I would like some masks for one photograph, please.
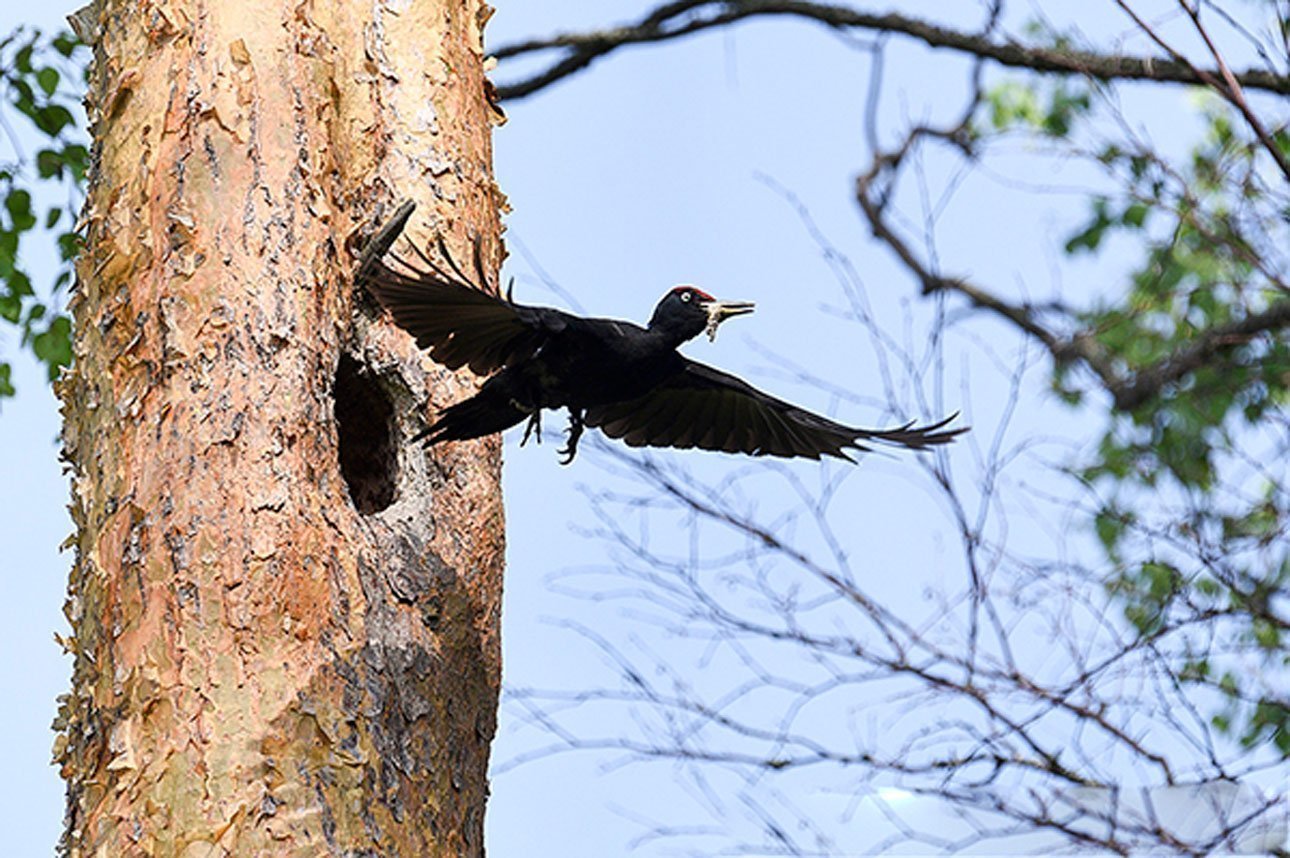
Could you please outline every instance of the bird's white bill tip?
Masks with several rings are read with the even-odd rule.
[[[751,313],[755,310],[754,302],[730,301],[726,302],[720,301],[711,301],[706,304],[705,308],[708,314],[708,323],[705,331],[710,341],[715,341],[718,326],[725,320],[735,316]]]

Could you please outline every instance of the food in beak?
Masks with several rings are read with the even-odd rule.
[[[708,315],[708,323],[705,331],[710,341],[715,341],[718,326],[727,318],[752,313],[755,308],[754,302],[730,301],[712,301],[706,303],[704,307]]]

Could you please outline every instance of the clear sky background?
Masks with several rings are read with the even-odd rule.
[[[874,354],[853,325],[821,313],[821,304],[838,304],[838,284],[794,210],[766,179],[796,195],[832,242],[851,256],[880,317],[898,331],[911,311],[915,339],[929,311],[915,303],[916,288],[866,230],[852,197],[854,173],[868,162],[861,119],[870,68],[866,54],[819,27],[777,19],[667,45],[623,51],[552,90],[507,107],[511,120],[495,135],[497,176],[515,211],[507,218],[517,301],[563,305],[541,282],[519,244],[590,314],[646,320],[659,297],[675,283],[694,283],[720,297],[757,301],[757,314],[728,324],[714,345],[698,340],[686,349],[692,357],[739,373],[782,396],[861,425],[891,422],[897,416],[883,411]],[[68,667],[52,637],[66,628],[61,612],[69,557],[56,550],[71,529],[65,511],[68,491],[57,461],[57,404],[37,371],[8,335],[3,354],[14,361],[19,397],[0,406],[0,450],[8,451],[0,484],[0,542],[7,550],[0,607],[0,684],[10,699],[0,709],[0,732],[7,744],[0,810],[7,855],[47,855],[60,832],[64,790],[49,761],[54,698],[66,689]],[[610,546],[581,532],[592,519],[587,496],[610,483],[592,450],[567,469],[556,464],[555,443],[518,449],[517,432],[507,436],[505,480],[509,551],[504,618],[505,680],[508,686],[585,689],[609,680],[610,669],[595,649],[568,626],[575,622],[624,645],[650,633],[606,604],[563,595],[551,584],[566,570],[610,563]],[[694,819],[694,799],[665,766],[609,766],[615,755],[563,754],[507,769],[495,779],[487,825],[492,856],[602,856],[619,854],[651,824]],[[942,221],[938,249],[947,266],[1037,297],[1063,293],[1080,298],[1114,286],[1118,259],[1059,261],[1059,246],[1086,213],[1081,193],[1028,194],[1017,181],[1085,189],[1099,180],[1082,167],[1058,168],[1019,147],[997,174],[970,177]],[[915,582],[935,581],[957,557],[952,526],[921,475],[903,459],[871,457],[849,479],[843,501],[860,557],[883,592],[907,590],[910,611],[924,611]],[[912,119],[952,115],[962,96],[964,60],[895,38],[890,46],[881,116],[883,127],[900,130]],[[948,381],[933,407],[937,414],[962,409],[974,435],[949,453],[969,474],[979,447],[991,441],[1008,395],[1005,383],[967,339],[954,347]],[[628,20],[646,7],[639,0],[498,2],[490,43]],[[1072,458],[1099,427],[1046,394],[1042,370],[1026,382],[1008,440],[1045,437],[1030,476],[1043,483],[1042,462]],[[1109,2],[1043,2],[1043,13],[1105,39],[1109,49],[1130,29]],[[796,384],[763,355],[762,348],[788,356],[875,403],[868,411]],[[1182,146],[1191,133],[1182,89],[1156,94],[1144,113],[1166,146]],[[550,741],[505,703],[494,758],[500,765]],[[663,453],[715,482],[746,463],[735,456]],[[56,28],[72,3],[19,8],[8,0],[6,19]],[[971,330],[1012,355],[1021,345],[1003,328],[980,323]],[[903,11],[944,19],[944,2],[899,3]],[[789,466],[807,482],[819,482],[823,466],[804,462]],[[961,24],[980,20],[976,3],[961,3]],[[1037,533],[1030,538],[1038,551],[1051,547],[1049,534]],[[1036,9],[1017,2],[1016,23]],[[1130,87],[1125,99],[1147,101]]]

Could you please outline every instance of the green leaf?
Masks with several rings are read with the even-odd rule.
[[[1073,254],[1082,251],[1095,251],[1100,244],[1108,228],[1113,224],[1109,212],[1109,200],[1104,197],[1096,197],[1092,203],[1092,218],[1084,228],[1070,237],[1064,247],[1066,254]]]
[[[10,295],[19,300],[26,297],[33,295],[34,291],[28,275],[23,270],[15,270],[8,276],[7,281]]]
[[[68,31],[63,31],[56,35],[50,42],[56,51],[66,58],[70,58],[72,54],[77,48],[83,45],[76,36]]]
[[[1123,536],[1128,525],[1126,518],[1123,513],[1113,508],[1104,508],[1095,515],[1095,527],[1098,538],[1108,552],[1112,552]]]
[[[1152,562],[1142,565],[1142,573],[1149,585],[1148,596],[1155,601],[1164,601],[1176,593],[1180,588],[1182,577],[1177,568],[1165,563]]]
[[[4,203],[5,207],[8,212],[14,228],[19,231],[25,231],[31,229],[37,222],[36,218],[31,211],[31,197],[29,192],[23,189],[14,189],[6,197]]]
[[[81,246],[81,241],[80,236],[73,232],[67,232],[58,236],[57,241],[61,260],[65,262],[73,260],[79,254]]]
[[[1136,228],[1141,228],[1145,223],[1150,212],[1150,209],[1146,203],[1138,201],[1132,204],[1126,208],[1122,216],[1121,220],[1124,225]]]
[[[29,74],[33,71],[32,64],[32,58],[34,50],[34,36],[33,39],[16,52],[13,61],[14,68],[19,72],[25,75]]]
[[[0,229],[0,277],[7,278],[12,274],[16,263],[19,233],[15,231]]]
[[[71,172],[76,183],[81,184],[85,181],[89,158],[88,149],[82,144],[68,144],[63,149],[61,155],[63,162]]]
[[[22,305],[21,300],[12,294],[0,293],[0,317],[6,321],[12,323],[17,324],[21,317],[21,313]]]
[[[37,152],[36,158],[37,172],[42,179],[61,177],[64,166],[62,155],[58,152],[50,149],[43,149]]]
[[[51,137],[57,136],[66,127],[73,124],[74,119],[70,111],[61,105],[50,104],[36,111],[33,118],[38,128]]]
[[[41,88],[47,96],[52,96],[57,89],[60,79],[60,74],[56,69],[47,66],[36,72],[36,79]]]
[[[57,316],[47,329],[31,338],[31,347],[34,354],[48,366],[48,374],[51,381],[56,379],[60,368],[70,364],[72,355],[71,351],[70,320],[65,316]]]

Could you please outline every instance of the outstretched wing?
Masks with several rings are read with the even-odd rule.
[[[413,210],[406,203],[371,242],[359,268],[358,279],[392,315],[396,323],[415,337],[418,346],[429,351],[433,359],[453,370],[465,366],[481,376],[533,355],[551,335],[564,329],[570,316],[552,308],[527,307],[493,295],[472,286],[444,251],[450,273],[419,252],[420,264],[414,264],[387,253]],[[385,262],[387,256],[393,259],[394,265]]]
[[[607,436],[623,439],[628,445],[706,449],[768,456],[819,458],[824,455],[847,459],[845,449],[868,450],[864,442],[878,442],[919,450],[949,442],[967,429],[943,429],[957,414],[933,424],[916,427],[912,421],[893,429],[873,430],[850,427],[768,395],[734,376],[687,359],[685,369],[647,394],[634,400],[589,408],[585,415],[585,424],[600,428]]]

